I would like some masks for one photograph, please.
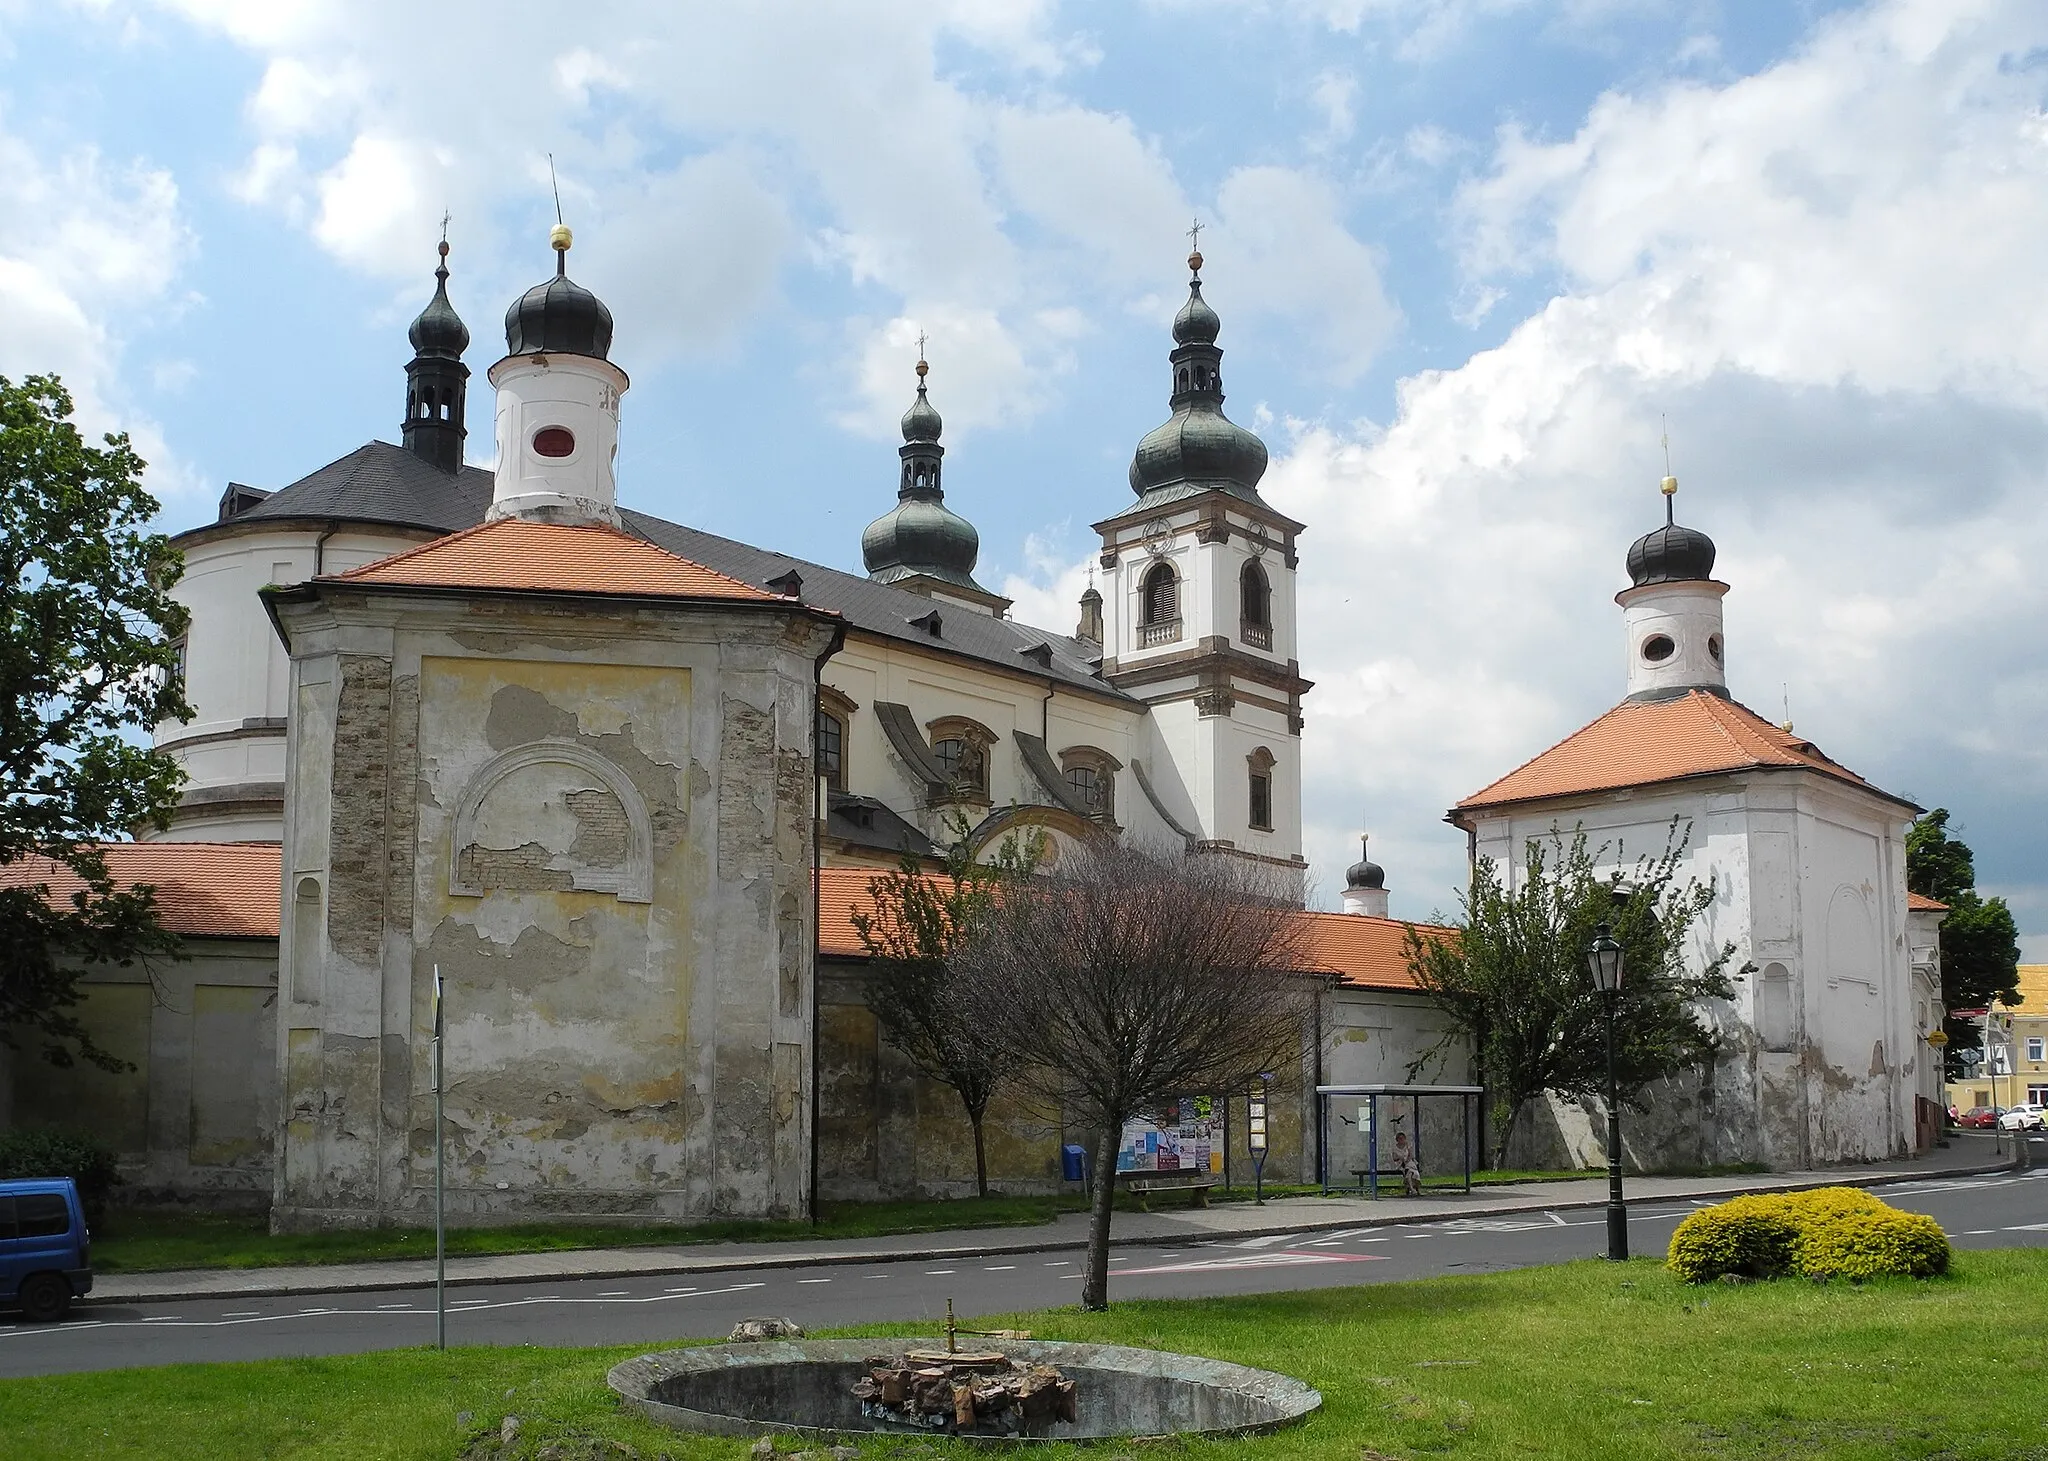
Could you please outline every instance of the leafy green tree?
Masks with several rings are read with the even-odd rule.
[[[1625,950],[1624,982],[1617,1012],[1615,1058],[1622,1105],[1641,1110],[1648,1085],[1714,1057],[1718,1039],[1697,1009],[1703,1000],[1731,998],[1734,944],[1725,945],[1703,967],[1693,968],[1685,956],[1688,937],[1713,900],[1711,884],[1678,878],[1690,833],[1674,820],[1661,855],[1638,857],[1630,869],[1611,865],[1608,846],[1592,847],[1583,828],[1528,841],[1520,879],[1510,883],[1491,859],[1479,859],[1452,935],[1426,934],[1410,925],[1404,948],[1417,983],[1448,1018],[1443,1038],[1417,1061],[1411,1075],[1460,1042],[1475,1053],[1487,1091],[1494,1165],[1502,1166],[1526,1105],[1548,1091],[1572,1099],[1606,1091],[1605,1012],[1585,963],[1596,926],[1605,921]]]
[[[169,595],[183,564],[164,536],[146,531],[159,506],[139,483],[144,464],[123,435],[106,436],[102,447],[88,446],[72,423],[73,400],[54,377],[30,376],[18,384],[0,376],[0,866],[28,863],[30,878],[0,889],[0,1041],[32,1040],[51,1064],[69,1065],[76,1054],[108,1070],[124,1065],[98,1046],[74,1014],[82,968],[175,956],[176,940],[159,926],[151,887],[117,888],[99,846],[144,826],[167,827],[184,776],[173,761],[137,743],[158,723],[188,719],[176,645],[188,615]]]
[[[1994,998],[2008,1004],[2019,1004],[2018,967],[2020,955],[2015,921],[2002,897],[1983,898],[1975,887],[1974,857],[1968,845],[1948,835],[1949,811],[1940,807],[1918,818],[1906,834],[1908,889],[1946,904],[1949,910],[1940,924],[1942,997],[1945,1011],[1985,1008]],[[1981,1023],[1945,1015],[1947,1077],[1956,1080],[1965,1074],[1964,1052],[1981,1050]]]
[[[1029,839],[1005,838],[991,863],[980,862],[969,849],[964,819],[957,819],[943,870],[930,872],[915,855],[906,855],[897,871],[876,877],[868,886],[873,909],[854,908],[851,918],[870,959],[863,994],[885,1042],[908,1058],[920,1074],[954,1090],[972,1128],[978,1195],[989,1196],[984,1123],[993,1094],[1014,1074],[1016,1062],[981,1036],[955,998],[951,956],[965,933],[985,914],[1002,883],[1031,875],[1044,857],[1044,833],[1035,831]]]

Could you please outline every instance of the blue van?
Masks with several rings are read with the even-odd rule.
[[[76,1185],[69,1177],[0,1181],[0,1305],[14,1304],[33,1322],[52,1322],[64,1317],[75,1297],[88,1293],[93,1283],[89,1257],[89,1234]]]

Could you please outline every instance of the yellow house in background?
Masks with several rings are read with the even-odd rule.
[[[2018,969],[2021,1000],[2017,1006],[1995,1005],[1996,1016],[2009,1027],[2010,1054],[2004,1049],[2005,1039],[1993,1035],[2000,1048],[1975,1079],[1947,1083],[1947,1102],[1960,1111],[1982,1106],[2010,1107],[2027,1101],[2048,1104],[2048,964],[2022,964]]]

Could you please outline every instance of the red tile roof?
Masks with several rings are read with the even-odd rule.
[[[279,936],[281,885],[279,844],[273,843],[152,842],[113,844],[104,849],[109,872],[121,886],[153,885],[161,922],[170,931],[188,936],[274,938]],[[67,900],[84,885],[65,865],[36,858],[0,867],[0,888],[45,884],[53,900]]]
[[[1767,721],[1740,704],[1697,689],[1674,699],[1623,703],[1486,788],[1458,803],[1453,813],[1750,769],[1780,768],[1813,770],[1908,806],[1825,756],[1810,742]]]
[[[1934,911],[1948,911],[1950,905],[1919,893],[1908,891],[1908,907],[1911,912]]]
[[[1416,987],[1403,950],[1407,925],[1400,921],[1347,914],[1307,912],[1300,914],[1304,972],[1334,974],[1349,986],[1411,991]],[[828,956],[862,958],[866,952],[851,921],[854,908],[873,908],[869,885],[881,872],[874,868],[826,867],[819,873],[819,922],[821,951]],[[1431,925],[1418,925],[1425,933],[1444,932]]]
[[[503,517],[331,577],[328,581],[431,587],[781,602],[780,596],[682,558],[640,538],[604,525],[557,524]]]

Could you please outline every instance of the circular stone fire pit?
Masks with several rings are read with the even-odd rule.
[[[609,1371],[608,1383],[629,1407],[670,1428],[732,1436],[777,1431],[856,1434],[885,1429],[865,1417],[852,1387],[870,1371],[869,1358],[945,1348],[943,1339],[767,1341],[665,1351],[622,1362]],[[1177,1433],[1244,1434],[1275,1429],[1301,1420],[1322,1405],[1319,1391],[1284,1375],[1214,1360],[1151,1350],[1081,1343],[977,1340],[976,1347],[1031,1364],[1054,1365],[1077,1386],[1078,1416],[1074,1422],[1051,1421],[1022,1439],[1054,1441]]]

